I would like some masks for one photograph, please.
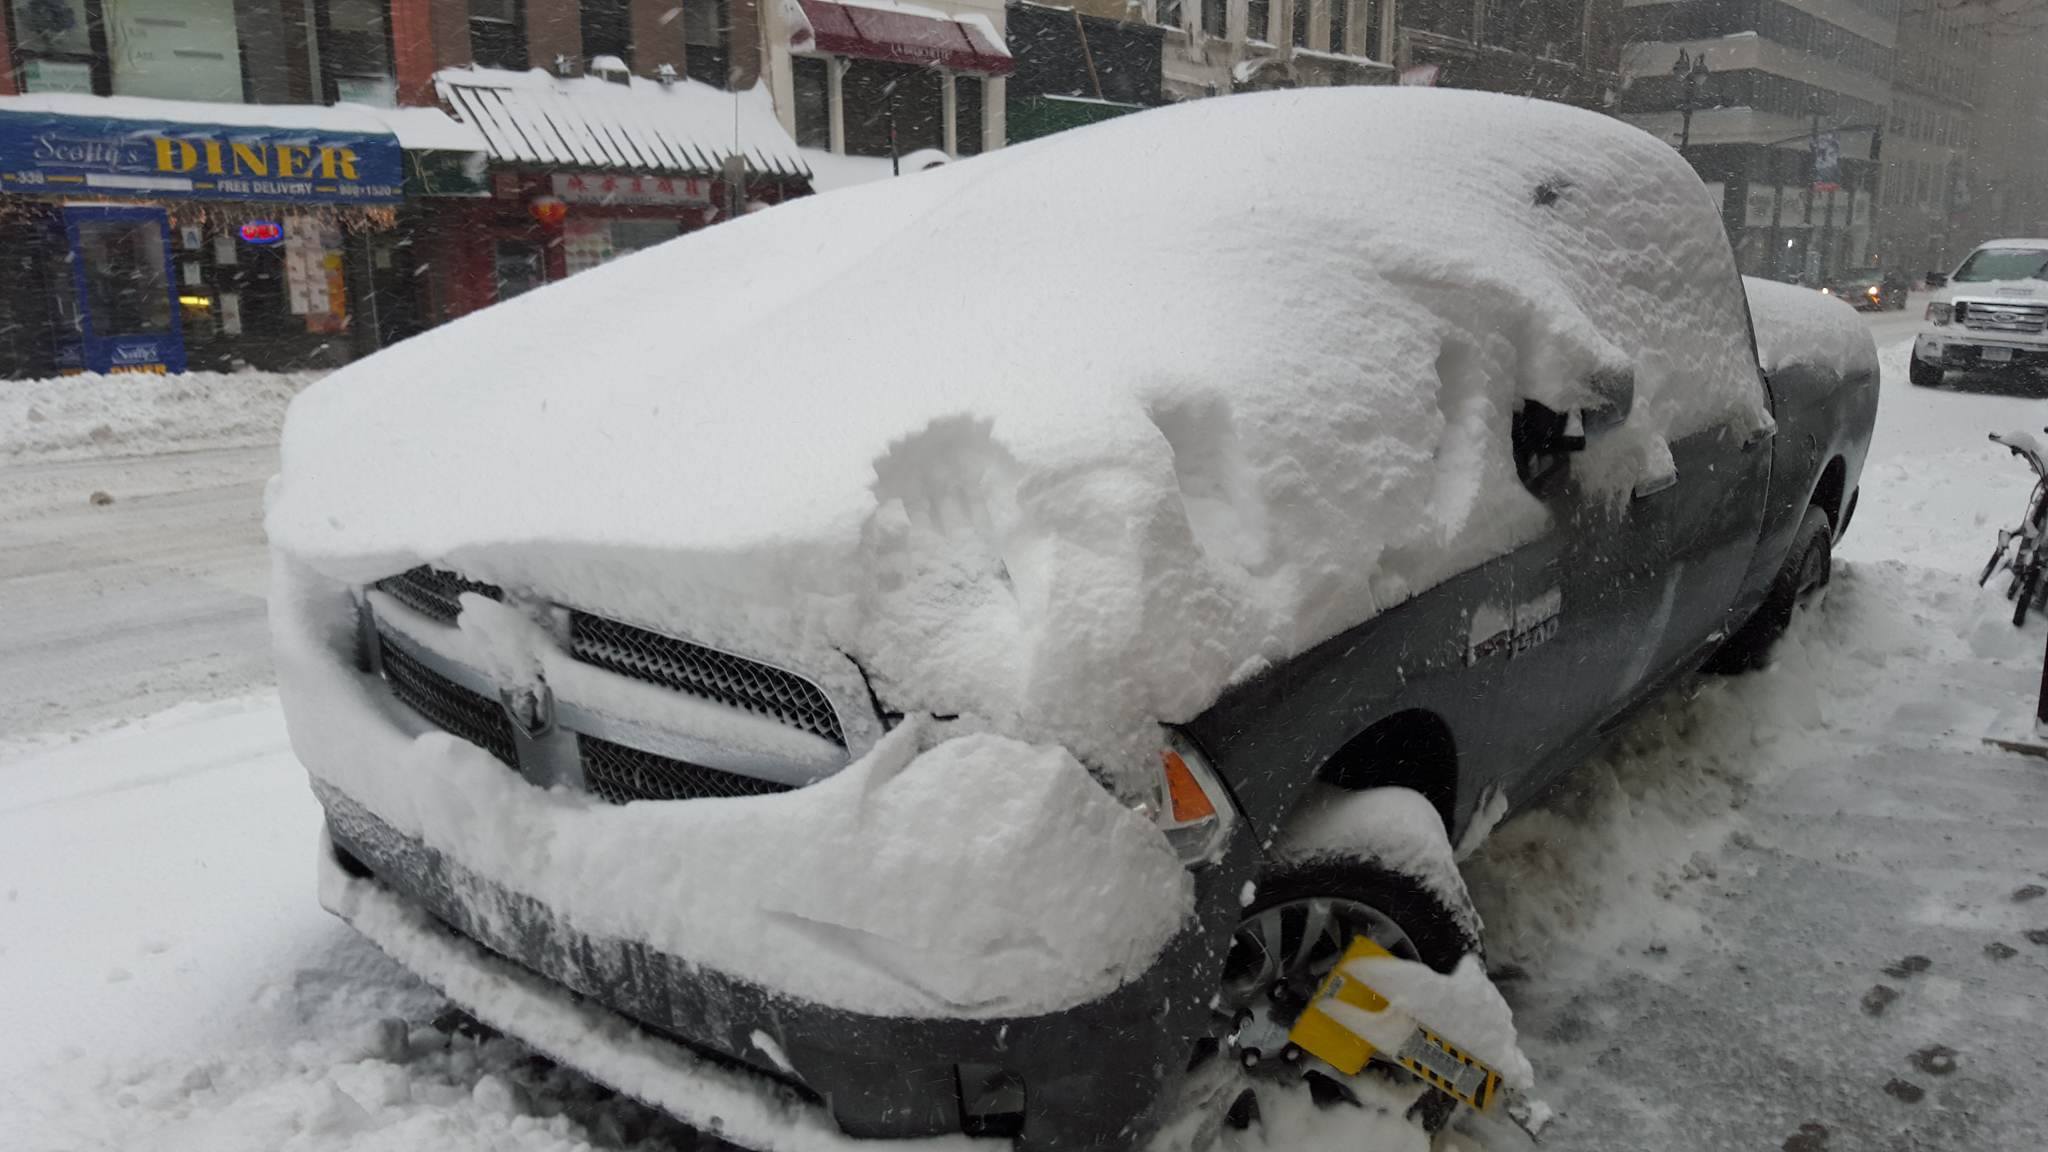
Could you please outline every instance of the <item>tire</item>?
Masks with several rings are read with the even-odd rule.
[[[1785,632],[1799,603],[1814,591],[1827,584],[1831,576],[1832,523],[1823,508],[1809,507],[1800,525],[1786,561],[1754,614],[1710,659],[1705,668],[1713,673],[1732,674],[1761,668],[1767,663],[1771,648]]]
[[[1909,360],[1909,379],[1911,384],[1922,387],[1938,387],[1944,382],[1945,370],[1939,365],[1930,365],[1913,356]]]
[[[1479,920],[1456,868],[1454,853],[1429,801],[1409,789],[1384,788],[1352,793],[1330,788],[1309,802],[1333,819],[1299,820],[1259,880],[1233,937],[1216,1002],[1243,1020],[1255,1015],[1264,1021],[1258,1039],[1245,1040],[1249,1027],[1228,1040],[1234,1060],[1271,1058],[1294,1020],[1351,940],[1366,934],[1399,958],[1417,961],[1448,975],[1467,954],[1481,954]],[[1355,829],[1381,824],[1344,820],[1348,805],[1405,806],[1398,825],[1400,843],[1361,847]],[[1425,1090],[1410,1113],[1410,1119],[1432,1134],[1441,1130],[1455,1113],[1456,1101],[1432,1088]],[[1317,828],[1338,833],[1318,839]]]
[[[2027,615],[2034,606],[2037,598],[2041,591],[2042,563],[2038,554],[2029,557],[2016,577],[2011,593],[2014,603],[2013,625],[2023,626]]]

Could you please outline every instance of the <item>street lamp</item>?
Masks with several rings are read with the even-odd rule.
[[[1682,116],[1682,127],[1679,151],[1683,154],[1689,147],[1691,121],[1694,111],[1701,106],[1700,91],[1710,73],[1704,51],[1696,58],[1681,49],[1670,72],[1679,85],[1679,106]]]

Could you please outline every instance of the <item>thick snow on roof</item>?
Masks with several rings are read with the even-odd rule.
[[[42,93],[0,97],[0,113],[39,113],[65,116],[224,126],[381,135],[393,135],[393,130],[380,113],[391,111],[356,105],[287,105],[184,101],[128,96],[107,96],[67,93]]]
[[[335,578],[371,579],[427,558],[562,600],[802,667],[804,653],[835,649],[860,659],[887,705],[984,716],[1001,731],[1066,743],[1094,764],[1144,762],[1151,722],[1188,720],[1235,678],[1308,646],[1541,530],[1546,512],[1515,480],[1509,414],[1521,397],[1564,410],[1593,400],[1592,380],[1633,379],[1634,414],[1579,459],[1618,492],[1668,439],[1727,423],[1743,433],[1769,422],[1744,329],[1743,295],[1718,215],[1696,176],[1670,148],[1625,124],[1549,103],[1451,90],[1325,89],[1230,97],[1141,113],[921,174],[795,202],[646,251],[412,339],[324,380],[293,406],[269,527],[277,544]]]
[[[507,162],[639,172],[716,173],[724,157],[740,153],[754,171],[800,177],[809,173],[794,142],[777,119],[765,86],[730,93],[686,78],[668,84],[633,76],[625,85],[594,77],[560,78],[538,68],[526,72],[463,67],[435,73],[436,90],[458,117],[481,132],[494,159]]]
[[[366,109],[398,137],[400,144],[407,149],[473,152],[487,151],[487,142],[475,127],[457,120],[439,108],[398,107]]]

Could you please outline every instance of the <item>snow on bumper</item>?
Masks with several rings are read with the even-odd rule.
[[[962,1130],[958,1077],[973,1072],[1022,1078],[1040,1131],[1091,1144],[1143,1126],[1184,1040],[1197,1030],[1214,974],[1206,915],[1193,915],[1198,886],[1157,830],[1119,805],[1066,752],[981,734],[936,740],[927,724],[906,723],[838,775],[781,795],[612,806],[573,790],[539,788],[478,747],[424,724],[375,677],[353,667],[354,606],[345,589],[279,560],[272,607],[276,665],[293,745],[327,811],[330,835],[369,888],[426,913],[522,967],[674,1039],[751,1065],[828,1100],[841,1128],[864,1135],[911,1136]],[[327,902],[354,923],[364,897]],[[1129,1037],[1113,1054],[1096,1052],[1103,1034]]]
[[[530,973],[457,936],[422,910],[374,881],[349,875],[339,864],[323,836],[319,875],[321,903],[399,962],[490,1025],[632,1097],[661,1108],[700,1129],[764,1152],[816,1152],[857,1148],[867,1152],[890,1148],[891,1144],[850,1140],[826,1111],[787,1088],[711,1062],[596,1005],[566,997]],[[977,1146],[962,1137],[902,1141],[900,1146],[924,1152],[952,1152]]]
[[[478,747],[423,723],[376,678],[353,668],[353,607],[346,592],[280,558],[273,600],[274,655],[293,748],[324,796],[344,797],[405,837],[593,936],[644,942],[691,964],[740,973],[774,991],[850,1011],[917,1017],[989,1018],[1062,1010],[1103,997],[1144,971],[1190,918],[1194,885],[1163,836],[1108,795],[1065,751],[980,734],[937,740],[928,726],[907,722],[851,766],[809,787],[769,796],[613,806],[580,791],[538,788]]]

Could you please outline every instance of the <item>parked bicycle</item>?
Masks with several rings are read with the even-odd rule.
[[[1989,439],[2027,461],[2037,477],[2024,518],[2017,528],[1999,530],[1996,548],[1980,576],[1980,587],[2001,570],[2013,573],[2006,596],[2014,602],[2014,625],[2022,625],[2029,611],[2044,606],[2044,598],[2048,598],[2048,587],[2044,587],[2044,569],[2048,569],[2048,557],[2042,553],[2044,530],[2048,530],[2048,459],[2039,440],[2027,432],[1991,433]]]

